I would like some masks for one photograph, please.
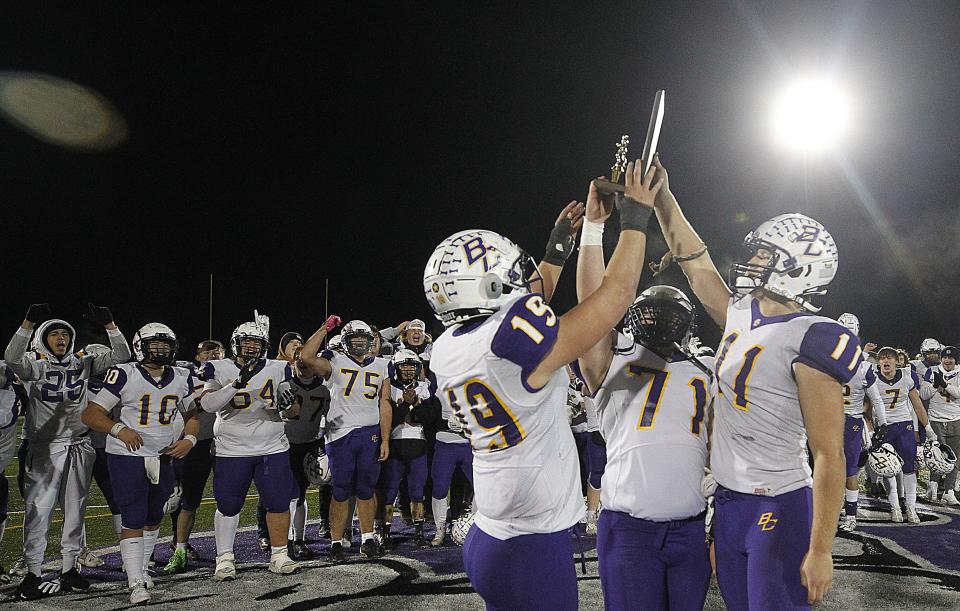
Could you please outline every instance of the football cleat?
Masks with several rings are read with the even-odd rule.
[[[346,558],[343,551],[343,547],[341,543],[335,542],[331,544],[329,555],[329,559],[335,562],[344,562]]]
[[[104,560],[88,549],[87,548],[83,548],[80,553],[77,560],[83,567],[94,568],[104,565]]]
[[[960,506],[960,502],[957,498],[954,490],[949,490],[942,495],[941,501],[944,505],[951,506]]]
[[[856,516],[845,516],[841,518],[838,528],[841,532],[852,532],[857,528],[857,523]]]
[[[50,581],[46,581],[39,577],[28,571],[19,586],[17,592],[18,597],[24,600],[35,600],[57,594],[61,588],[60,582]]]
[[[26,563],[25,558],[21,556],[11,568],[9,571],[9,575],[13,577],[24,577],[28,571]]]
[[[438,529],[433,540],[429,543],[433,547],[438,547],[442,546],[444,541],[445,535],[445,529]]]
[[[154,588],[155,584],[152,574],[148,571],[143,572],[143,581],[144,585],[148,590]]]
[[[903,514],[899,506],[895,506],[891,508],[891,521],[894,523],[903,523],[904,519]]]
[[[143,582],[138,582],[129,588],[130,593],[129,598],[131,604],[143,604],[149,602],[151,599],[151,595]]]
[[[235,580],[236,576],[235,558],[233,552],[225,552],[225,553],[216,557],[216,567],[214,576],[217,581]]]
[[[288,555],[295,560],[308,560],[316,557],[316,553],[311,549],[302,541],[288,541]]]
[[[905,512],[906,521],[911,524],[919,524],[921,520],[920,519],[915,508],[908,506]]]
[[[268,568],[271,573],[286,575],[291,574],[299,570],[299,564],[290,558],[286,553],[282,552],[277,554],[272,555]]]
[[[77,568],[74,568],[69,571],[62,573],[59,579],[61,589],[65,591],[85,591],[89,588],[90,584],[88,580],[81,576]]]
[[[361,557],[373,559],[381,557],[383,555],[383,551],[375,539],[368,539],[361,544],[360,549],[360,553]]]
[[[330,526],[329,522],[325,521],[321,521],[319,527],[318,533],[318,537],[322,539],[329,539],[331,535],[330,530]]]
[[[175,550],[168,563],[163,569],[165,573],[174,574],[181,573],[187,570],[189,560],[187,550],[182,549]]]

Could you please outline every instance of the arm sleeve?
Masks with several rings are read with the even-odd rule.
[[[122,333],[118,329],[114,330],[106,330],[111,348],[111,352],[98,355],[92,358],[91,367],[91,375],[101,375],[109,368],[115,365],[128,362],[132,355],[128,344]]]
[[[26,350],[29,344],[33,331],[18,327],[16,332],[9,342],[4,354],[4,359],[8,367],[19,376],[23,381],[38,380],[40,373],[40,368],[35,359],[26,356]]]
[[[496,356],[512,362],[521,368],[521,380],[528,391],[534,391],[527,384],[527,378],[550,352],[558,337],[559,319],[547,305],[543,303],[541,295],[536,294],[518,299],[508,310],[492,341],[491,349]]]
[[[871,404],[873,413],[874,420],[881,425],[886,425],[886,419],[885,406],[876,382],[876,378],[872,368],[867,370],[865,377],[865,392]]]
[[[806,331],[794,363],[802,363],[829,375],[842,384],[849,382],[862,362],[861,349],[857,338],[847,329],[834,322],[818,322],[811,325]],[[845,334],[848,338],[845,343],[842,338]]]
[[[389,328],[380,329],[380,334],[384,341],[390,341],[396,338],[399,334],[398,327],[387,327]]]
[[[231,385],[204,393],[198,401],[200,408],[207,412],[214,413],[219,412],[227,406],[236,394],[238,390],[231,383]],[[208,387],[211,382],[207,382]]]

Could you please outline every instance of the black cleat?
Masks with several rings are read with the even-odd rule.
[[[24,577],[17,591],[18,597],[25,600],[35,600],[43,598],[59,593],[61,587],[58,582],[46,581],[30,572],[28,572]]]
[[[59,580],[62,590],[67,591],[86,591],[90,585],[89,581],[80,575],[79,571],[75,567],[66,573],[61,573]]]
[[[299,560],[308,560],[316,557],[316,553],[312,550],[302,541],[288,541],[288,554],[292,559]]]
[[[362,543],[360,549],[360,553],[361,557],[373,559],[378,558],[384,555],[384,553],[380,546],[375,539],[369,539]]]
[[[329,555],[329,559],[335,562],[345,562],[346,558],[344,554],[342,544],[339,542],[335,542],[331,544]]]
[[[331,535],[330,528],[330,524],[325,521],[321,521],[318,533],[318,537],[322,539],[329,539]]]

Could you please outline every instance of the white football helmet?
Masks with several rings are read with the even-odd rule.
[[[363,321],[359,320],[352,320],[342,327],[341,334],[341,341],[344,351],[349,355],[359,359],[364,357],[369,351],[375,339],[371,327]],[[351,341],[356,338],[366,338],[367,342],[362,344]]]
[[[135,333],[132,339],[132,351],[136,360],[141,363],[150,363],[160,365],[169,365],[173,364],[178,346],[176,335],[169,327],[161,323],[146,323]],[[166,341],[170,347],[167,355],[148,353],[147,346],[152,341]]]
[[[323,449],[318,447],[307,452],[303,460],[303,465],[304,473],[308,481],[312,484],[320,485],[327,484],[331,481],[332,474],[329,468],[329,463],[328,458]]]
[[[231,350],[234,357],[251,358],[262,359],[268,354],[269,338],[268,331],[263,325],[256,322],[245,322],[236,327],[232,333],[230,342],[231,346]],[[252,339],[260,342],[262,346],[260,351],[257,356],[241,354],[241,341],[245,339]]]
[[[62,364],[74,355],[76,333],[72,325],[61,319],[50,319],[40,324],[35,330],[31,343],[31,349],[43,358],[56,363]],[[53,355],[46,341],[47,334],[58,328],[66,329],[70,336],[70,341],[66,352],[63,357],[57,357]]]
[[[463,546],[467,535],[475,520],[475,513],[471,512],[456,519],[452,524],[450,533],[452,541],[459,546]]]
[[[880,446],[869,451],[867,461],[868,467],[877,475],[883,477],[893,477],[901,472],[903,464],[902,460],[896,452],[891,444],[885,443]]]
[[[771,258],[764,264],[752,264],[748,261],[733,264],[729,271],[729,283],[732,290],[743,295],[760,288],[797,302],[805,309],[814,312],[820,311],[807,300],[808,296],[825,294],[828,286],[837,272],[838,260],[837,247],[830,233],[818,221],[799,213],[788,213],[779,215],[761,224],[745,238],[744,244],[752,256],[761,249],[771,252]]]
[[[328,340],[327,345],[327,349],[334,351],[343,351],[342,340],[342,334],[337,334]]]
[[[422,361],[416,353],[408,349],[401,349],[396,352],[391,359],[393,374],[393,379],[402,387],[413,387],[419,382],[423,366]]]
[[[937,340],[933,338],[927,338],[922,341],[920,349],[921,355],[923,355],[929,352],[935,352],[939,353],[943,347],[941,343]]]
[[[926,465],[929,469],[931,473],[937,476],[945,477],[951,473],[956,466],[957,458],[951,447],[945,444],[940,444],[937,440],[929,441],[923,446],[926,460]]]
[[[851,313],[844,313],[838,318],[838,322],[857,336],[859,336],[860,324],[858,317]]]
[[[915,470],[919,470],[927,468],[927,463],[926,459],[927,453],[927,449],[925,445],[921,444],[917,446],[916,450],[915,465]]]
[[[533,258],[507,238],[489,230],[467,230],[453,234],[438,245],[425,266],[423,281],[426,298],[438,319],[447,327],[494,313],[504,304],[519,294],[529,293],[532,282],[540,279],[539,271]]]
[[[99,356],[111,352],[112,350],[109,346],[98,343],[92,343],[85,346],[79,353],[82,356]]]

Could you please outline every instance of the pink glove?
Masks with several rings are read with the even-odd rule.
[[[325,327],[328,332],[337,327],[341,325],[341,317],[334,315],[328,317],[325,323]]]

